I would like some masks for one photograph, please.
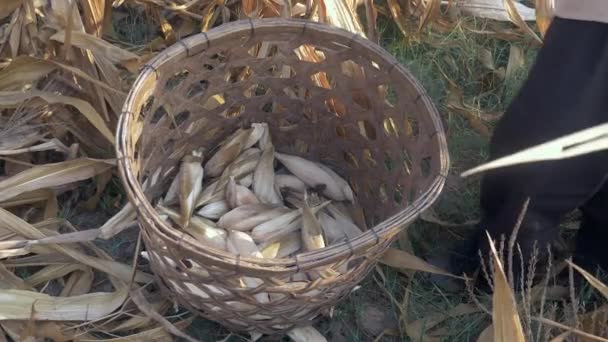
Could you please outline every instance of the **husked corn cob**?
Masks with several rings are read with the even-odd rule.
[[[282,258],[294,253],[298,251],[302,247],[300,235],[298,232],[293,232],[287,234],[279,239],[273,242],[266,242],[261,244],[259,248],[261,249],[262,253],[265,258]]]
[[[275,174],[275,181],[279,189],[287,188],[303,193],[306,189],[306,184],[295,176],[286,174]]]
[[[274,204],[283,204],[283,200],[280,193],[275,186],[274,173],[274,147],[271,146],[264,150],[254,172],[253,179],[253,190],[258,199],[263,203]]]
[[[210,219],[218,219],[224,214],[228,212],[229,210],[228,204],[223,200],[219,201],[213,202],[204,206],[195,213],[198,215]]]
[[[235,182],[234,177],[230,177],[230,179],[226,187],[225,193],[226,201],[229,207],[233,209],[237,207],[249,204],[256,204],[260,202],[254,193],[246,187]]]
[[[191,235],[203,244],[209,246],[223,250],[226,250],[226,242],[227,234],[225,230],[216,227],[214,223],[197,216],[193,216],[189,221],[189,225],[184,228],[184,231]],[[158,211],[164,214],[176,222],[181,221],[180,214],[173,210],[162,206],[157,206]]]
[[[319,249],[325,247],[325,242],[323,236],[323,232],[319,222],[312,211],[308,205],[305,200],[302,210],[302,227],[301,231],[302,235],[302,242],[305,249],[309,251]]]
[[[322,168],[316,163],[297,156],[290,155],[279,153],[275,153],[275,157],[292,173],[307,185],[312,188],[316,188],[320,186],[324,186],[323,193],[331,199],[341,201],[346,199],[340,184],[336,183],[332,175]]]
[[[229,229],[241,231],[247,231],[264,222],[268,221],[289,211],[288,208],[272,206],[264,204],[250,204],[238,207],[230,211],[221,217],[218,222],[219,227],[226,229]]]
[[[213,156],[209,159],[205,165],[205,169],[210,177],[214,177],[218,176],[223,172],[227,165],[236,159],[246,147],[246,145],[252,132],[252,129],[238,129],[235,133],[228,137],[220,146]]]
[[[264,241],[273,241],[298,229],[302,226],[302,222],[301,218],[302,212],[302,208],[299,209],[295,209],[273,219],[260,224],[253,229],[251,234],[255,241],[261,242]],[[315,213],[331,202],[328,201],[318,206],[312,208],[313,213]]]
[[[193,152],[192,155],[189,155],[184,158],[180,169],[179,184],[179,198],[181,213],[182,215],[179,224],[183,227],[187,226],[195,206],[195,202],[201,192],[204,173],[201,165],[202,159],[202,153],[197,152]]]

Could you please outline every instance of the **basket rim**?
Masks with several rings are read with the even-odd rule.
[[[192,35],[177,42],[159,53],[144,65],[129,92],[122,109],[117,126],[115,147],[120,177],[130,202],[136,209],[139,219],[152,226],[161,228],[163,238],[172,240],[192,253],[205,258],[217,265],[235,267],[239,269],[270,274],[280,274],[309,269],[334,263],[344,258],[368,249],[383,240],[392,238],[433,204],[442,192],[449,169],[449,157],[445,132],[439,112],[425,90],[416,78],[393,56],[377,44],[359,35],[341,28],[307,20],[288,18],[264,18],[256,19],[240,20],[224,24],[208,31]],[[348,241],[328,246],[322,249],[297,254],[293,257],[276,259],[246,258],[191,242],[183,238],[185,233],[181,232],[165,223],[147,199],[132,167],[133,156],[130,129],[135,110],[141,103],[141,97],[148,96],[144,92],[149,82],[158,80],[157,68],[170,61],[174,57],[182,55],[190,56],[203,51],[214,41],[228,35],[249,31],[252,37],[257,29],[282,31],[287,28],[292,29],[309,30],[352,40],[351,47],[356,47],[373,50],[379,57],[390,63],[393,72],[399,72],[418,92],[428,112],[428,116],[433,124],[439,149],[437,157],[439,164],[439,171],[430,184],[417,198],[402,210],[372,227],[358,236]]]

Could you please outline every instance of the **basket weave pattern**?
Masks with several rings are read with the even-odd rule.
[[[417,81],[391,56],[373,43],[351,33],[316,23],[283,19],[265,19],[230,23],[183,40],[166,50],[145,66],[130,93],[121,116],[117,138],[117,151],[121,176],[130,200],[136,207],[151,266],[164,293],[188,308],[233,329],[272,333],[307,323],[338,302],[361,281],[400,231],[435,201],[443,186],[448,165],[445,137],[438,113]],[[281,259],[259,259],[236,256],[224,251],[206,248],[184,233],[167,225],[154,210],[154,205],[178,171],[180,159],[195,148],[204,147],[210,154],[222,139],[239,127],[247,127],[254,122],[268,122],[276,150],[325,163],[349,181],[363,211],[368,230],[354,239],[319,250]],[[349,271],[338,276],[307,282],[290,282],[290,277],[299,272],[328,268],[339,269],[345,262]],[[257,288],[243,288],[239,279],[244,276],[259,278],[263,283]],[[274,297],[270,303],[259,304],[254,297],[259,292],[268,292]]]

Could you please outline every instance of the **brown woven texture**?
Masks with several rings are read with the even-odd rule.
[[[448,168],[448,156],[444,132],[439,115],[423,89],[411,74],[383,49],[362,37],[322,24],[290,19],[263,19],[233,22],[183,40],[165,50],[144,67],[126,101],[117,132],[117,152],[121,177],[130,200],[136,207],[151,265],[159,285],[165,294],[191,310],[235,330],[253,330],[265,333],[281,332],[296,325],[306,325],[344,298],[366,275],[399,232],[435,201],[443,187]],[[195,148],[204,147],[210,154],[220,141],[239,127],[247,127],[254,122],[268,122],[273,142],[278,151],[298,155],[330,166],[349,181],[363,211],[368,230],[352,240],[283,259],[258,259],[235,256],[227,252],[204,247],[182,232],[167,225],[152,208],[177,172],[181,158]],[[346,262],[349,271],[338,276],[306,282],[290,282],[290,277],[299,272],[329,268],[337,269]],[[239,279],[244,276],[258,278],[261,284],[258,288],[242,288]],[[258,303],[254,296],[259,292],[271,293],[271,303]]]

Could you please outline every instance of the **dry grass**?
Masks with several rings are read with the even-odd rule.
[[[391,51],[418,76],[445,115],[454,167],[453,176],[486,160],[486,146],[493,122],[515,94],[534,55],[539,35],[512,10],[505,13],[515,24],[482,19],[462,18],[459,9],[440,7],[440,1],[410,1],[364,2],[324,0],[307,10],[305,1],[286,8],[282,3],[245,0],[237,2],[142,0],[135,1],[65,0],[32,1],[10,0],[0,3],[0,295],[0,340],[5,335],[14,340],[153,340],[173,340],[171,332],[184,331],[197,340],[243,340],[241,336],[228,334],[214,323],[193,318],[157,295],[146,262],[136,259],[139,238],[114,166],[113,132],[129,86],[143,62],[181,37],[237,19],[289,15],[316,20],[362,33]],[[491,318],[475,305],[466,292],[445,293],[420,271],[439,271],[406,253],[393,253],[392,263],[399,271],[381,265],[343,305],[336,307],[331,318],[323,320],[315,327],[330,340],[366,341],[373,340],[474,340],[486,327]],[[563,290],[548,275],[541,287],[524,286],[527,294],[516,297],[525,335],[538,342],[565,332],[554,322],[578,329],[567,334],[603,333],[605,306],[594,307],[591,303],[603,303],[591,286],[606,291],[595,278],[585,275],[591,285],[561,297]],[[465,183],[454,178],[435,209],[441,220],[456,224],[446,228],[435,223],[419,222],[400,238],[399,247],[424,258],[436,248],[445,248],[448,241],[467,234],[458,224],[476,219],[477,184]],[[537,23],[546,28],[548,18],[543,11]],[[490,298],[478,298],[477,302],[490,309]]]

